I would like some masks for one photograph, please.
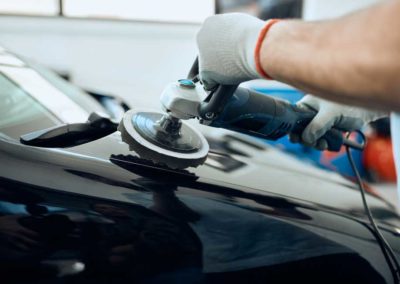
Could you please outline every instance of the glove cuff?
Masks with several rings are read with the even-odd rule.
[[[267,33],[272,26],[276,23],[282,20],[278,19],[271,19],[266,22],[266,23],[260,32],[257,40],[256,45],[254,52],[254,55],[256,70],[263,78],[271,80],[273,79],[262,69],[260,57],[260,52],[263,41]]]

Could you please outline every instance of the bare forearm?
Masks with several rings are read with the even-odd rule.
[[[400,1],[390,1],[356,13],[334,20],[319,22],[287,21],[279,22],[272,27],[264,40],[261,51],[261,63],[264,70],[275,79],[295,86],[307,92],[340,102],[361,105],[368,107],[396,111],[400,111]]]

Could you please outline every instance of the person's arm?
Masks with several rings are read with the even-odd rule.
[[[263,41],[260,54],[261,65],[265,72],[276,80],[284,82],[310,93],[338,102],[388,110],[400,111],[400,1],[385,1],[385,2],[335,20],[312,22],[292,20],[278,22],[271,27]]]

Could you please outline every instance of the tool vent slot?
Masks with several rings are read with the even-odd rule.
[[[290,123],[282,122],[277,129],[276,129],[271,133],[268,135],[270,139],[277,139],[287,134],[290,130],[292,126],[292,124]]]
[[[245,119],[239,120],[233,123],[233,125],[235,128],[242,129],[248,131],[258,132],[270,121],[261,120],[263,121],[252,118],[248,118],[250,119]]]

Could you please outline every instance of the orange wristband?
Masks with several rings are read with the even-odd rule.
[[[254,54],[256,69],[256,70],[260,75],[266,79],[272,79],[262,68],[260,58],[260,52],[263,41],[267,33],[272,26],[276,23],[280,21],[280,19],[271,19],[269,20],[268,20],[263,28],[260,32],[257,40],[255,49]]]

